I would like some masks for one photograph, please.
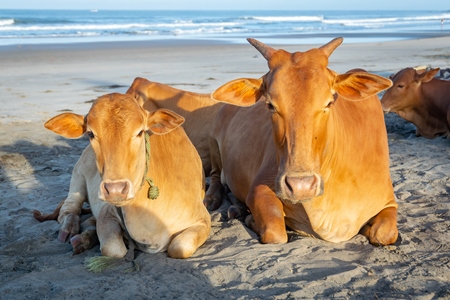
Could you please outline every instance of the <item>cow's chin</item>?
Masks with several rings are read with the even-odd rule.
[[[277,192],[277,196],[283,203],[292,204],[302,204],[311,201],[314,197],[305,198],[301,199],[295,199],[289,198],[284,195],[278,195],[278,193]]]
[[[117,207],[123,207],[130,203],[132,199],[125,200],[123,199],[109,199],[107,200],[103,200],[106,202]]]
[[[385,115],[386,114],[387,114],[391,112],[391,108],[387,108],[383,107],[382,109]]]
[[[108,199],[105,199],[105,197],[100,197],[101,200],[106,202],[117,207],[123,207],[130,203],[131,202],[133,198],[129,199],[124,198],[119,196],[111,196],[113,197],[108,197]]]

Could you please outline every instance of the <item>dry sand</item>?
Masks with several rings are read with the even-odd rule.
[[[44,129],[43,123],[55,114],[67,110],[86,114],[92,99],[109,92],[125,92],[135,77],[139,76],[191,91],[210,92],[226,81],[239,77],[258,77],[267,71],[266,62],[251,45],[232,45],[201,42],[155,43],[148,42],[0,47],[0,299],[227,299],[281,299],[320,298],[351,299],[450,299],[450,260],[449,141],[441,138],[430,140],[414,137],[414,126],[391,114],[386,119],[390,150],[392,179],[399,204],[398,222],[400,237],[395,245],[375,248],[359,235],[344,243],[334,244],[290,233],[290,242],[284,245],[264,245],[238,220],[227,221],[223,217],[227,204],[212,214],[212,230],[209,240],[188,260],[169,259],[165,253],[150,255],[136,252],[135,262],[125,262],[100,274],[89,273],[84,266],[85,258],[100,255],[99,246],[72,257],[71,246],[56,241],[59,225],[55,221],[39,223],[32,216],[33,208],[48,213],[66,196],[72,169],[88,140],[65,140]],[[450,56],[450,37],[365,44],[342,44],[330,58],[330,67],[339,73],[357,67],[386,76],[408,66],[426,65],[448,68]],[[310,49],[312,45],[289,45],[282,48],[292,51]]]

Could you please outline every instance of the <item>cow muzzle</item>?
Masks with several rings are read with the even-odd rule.
[[[391,111],[391,107],[388,105],[386,105],[386,102],[381,101],[382,111],[383,109],[384,114],[386,114],[390,112]]]
[[[382,107],[383,113],[386,114],[390,113],[391,108],[388,108]]]
[[[315,197],[319,196],[323,194],[323,188],[324,184],[321,176],[315,173],[302,173],[298,174],[289,174],[280,177],[278,181],[277,196],[282,199],[288,201],[292,203],[299,203],[304,202],[310,200]]]
[[[124,180],[102,181],[100,185],[99,198],[114,205],[119,206],[123,205],[125,201],[126,202],[134,197],[134,189],[133,185],[130,180]]]

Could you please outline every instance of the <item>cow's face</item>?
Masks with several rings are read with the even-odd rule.
[[[146,132],[148,131],[153,134],[164,134],[169,132],[182,124],[184,119],[171,111],[165,110],[160,110],[153,112],[149,112],[143,109],[134,98],[128,95],[116,94],[110,94],[97,99],[85,117],[73,114],[62,114],[51,119],[44,125],[49,129],[66,137],[73,138],[79,137],[85,132],[89,138],[91,145],[95,153],[97,169],[102,179],[99,189],[99,198],[117,206],[123,206],[135,197],[136,192],[141,188],[147,163],[146,154]]]
[[[274,139],[277,149],[277,158],[279,167],[276,182],[276,194],[280,199],[294,203],[306,201],[323,193],[324,183],[321,172],[321,165],[326,155],[328,136],[327,126],[336,99],[339,94],[349,100],[358,100],[372,95],[390,86],[390,81],[381,77],[363,72],[339,75],[327,68],[329,56],[342,41],[340,37],[317,49],[313,49],[306,52],[289,53],[283,50],[275,50],[255,40],[249,40],[263,55],[267,59],[270,71],[260,79],[238,79],[224,85],[215,91],[212,96],[217,100],[241,106],[250,105],[260,99],[265,99],[268,109],[272,112],[271,117]]]
[[[334,74],[327,69],[327,56],[318,49],[314,49],[307,52],[292,54],[281,50],[274,53],[269,60],[270,71],[263,78],[264,94],[268,108],[271,113],[273,136],[277,149],[277,156],[279,168],[276,183],[276,192],[278,197],[292,202],[297,202],[307,200],[322,194],[323,190],[323,180],[320,174],[320,162],[318,149],[325,139],[327,119],[329,115],[329,110],[334,98],[330,88],[333,80]]]
[[[418,71],[413,68],[408,68],[401,70],[393,76],[392,75],[393,86],[386,91],[381,100],[382,107],[385,112],[395,112],[401,115],[405,111],[411,110],[420,101],[421,93],[421,84],[432,80],[439,70],[439,68],[426,71]]]

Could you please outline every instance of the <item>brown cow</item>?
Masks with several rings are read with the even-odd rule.
[[[201,162],[197,152],[181,127],[184,118],[168,110],[146,111],[131,95],[111,94],[97,99],[86,116],[66,113],[57,116],[48,121],[45,126],[56,133],[68,138],[77,138],[86,133],[90,139],[90,144],[84,151],[74,169],[68,196],[62,208],[59,217],[60,223],[76,223],[69,218],[77,219],[80,211],[80,204],[88,198],[95,219],[102,255],[113,257],[124,257],[127,251],[124,241],[124,237],[138,249],[147,253],[155,253],[167,250],[170,257],[179,258],[186,258],[192,255],[207,239],[210,229],[210,216],[202,202],[204,195],[204,177]],[[60,234],[60,238],[65,239],[67,235],[79,232],[75,231]]]
[[[295,231],[333,242],[347,241],[360,232],[369,238],[370,244],[383,245],[394,243],[397,238],[397,205],[390,177],[388,145],[383,113],[376,93],[389,87],[392,83],[388,79],[364,72],[354,72],[338,74],[327,68],[329,55],[342,43],[343,38],[338,38],[321,47],[304,52],[289,53],[283,50],[276,50],[253,39],[248,40],[268,60],[269,72],[259,79],[239,79],[229,82],[211,94],[217,100],[245,107],[224,106],[218,114],[214,124],[211,148],[213,169],[210,188],[207,192],[206,200],[210,206],[221,199],[221,176],[234,195],[249,207],[251,214],[246,220],[247,225],[259,235],[263,243],[287,243],[286,225]],[[257,100],[264,96],[265,102]]]
[[[161,83],[153,82],[137,76],[126,93],[134,97],[146,110],[151,111],[161,108],[172,110],[186,119],[182,126],[186,133],[201,157],[205,174],[209,174],[211,170],[211,166],[208,137],[214,119],[217,112],[223,104],[213,100],[210,94],[201,94],[177,89]],[[95,231],[84,232],[80,235],[77,235],[80,226],[78,217],[72,214],[70,218],[61,217],[61,229],[59,238],[63,243],[69,238],[76,236],[71,241],[75,253],[79,253],[94,245],[90,240],[95,240]],[[54,212],[47,215],[43,215],[38,211],[33,211],[35,218],[42,222],[46,220],[57,220],[61,206],[58,206]],[[84,200],[78,198],[79,201],[76,204],[72,198],[69,205],[64,206],[71,214],[76,211],[82,208]],[[88,224],[90,229],[94,220],[90,219]],[[60,213],[65,216],[66,212]]]
[[[169,109],[177,113],[183,117],[186,121],[182,125],[186,133],[201,157],[205,175],[209,176],[211,172],[211,157],[209,147],[209,137],[212,126],[217,113],[224,104],[216,101],[212,99],[211,94],[203,94],[177,89],[168,85],[151,81],[137,76],[126,93],[131,95],[141,103],[145,109],[150,111],[161,108]],[[244,206],[233,205],[228,214],[234,215],[246,210]],[[214,210],[219,207],[210,206],[209,209]]]
[[[210,175],[211,167],[208,137],[214,119],[217,112],[223,104],[213,100],[210,94],[203,94],[180,90],[164,84],[153,82],[143,78],[138,77],[133,82],[131,86],[126,93],[131,95],[143,104],[144,108],[150,111],[160,108],[170,109],[185,118],[183,126],[186,133],[198,152],[202,160],[204,170],[206,175]]]
[[[382,107],[385,112],[394,112],[404,119],[413,123],[416,127],[416,135],[431,139],[441,135],[448,136],[450,132],[450,82],[433,77],[439,72],[439,68],[426,71],[418,71],[413,68],[407,68],[400,71],[392,77],[393,86],[385,92],[381,100]]]

